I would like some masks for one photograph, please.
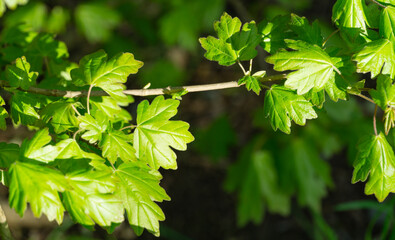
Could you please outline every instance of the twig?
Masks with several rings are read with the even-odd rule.
[[[73,136],[73,140],[77,140],[76,139],[77,134],[81,132],[82,131],[84,130],[80,129],[76,131]]]
[[[376,103],[375,107],[373,119],[373,122],[374,132],[376,136],[378,135],[377,131],[376,120],[377,109],[378,107]]]
[[[179,92],[185,89],[188,93],[195,92],[199,92],[219,90],[223,89],[236,88],[240,87],[237,81],[231,81],[229,82],[188,86],[175,87],[171,87],[152,89],[136,89],[124,90],[123,93],[127,95],[138,96],[150,96],[170,94]],[[28,92],[47,96],[51,96],[69,98],[73,98],[84,97],[88,96],[88,91],[73,91],[55,90],[51,90],[33,87],[31,87],[27,90],[20,90]],[[282,80],[286,78],[288,74],[278,74],[280,75],[267,76],[261,79],[262,82],[268,82]],[[108,96],[107,92],[101,91],[91,91],[90,96]],[[9,87],[5,81],[0,81],[0,87]]]

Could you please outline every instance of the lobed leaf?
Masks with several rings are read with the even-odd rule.
[[[163,188],[160,187],[159,182],[162,177],[159,172],[153,170],[143,163],[138,162],[122,163],[115,172],[119,180],[119,187],[118,191],[128,216],[129,224],[136,230],[136,234],[141,235],[140,228],[145,228],[150,232],[159,237],[159,221],[163,221],[165,218],[164,214],[158,205],[154,201],[162,202],[164,200],[170,200],[170,197],[166,193]]]
[[[331,81],[334,82],[335,75],[336,71],[339,75],[341,73],[336,66],[341,60],[338,58],[332,58],[321,48],[316,45],[314,45],[298,40],[299,41],[291,40],[286,40],[287,46],[296,51],[280,51],[265,59],[269,63],[274,64],[274,68],[276,71],[297,70],[287,75],[287,79],[284,85],[289,88],[297,90],[298,94],[301,95],[306,93],[312,89],[315,91],[319,91],[325,88],[326,84]]]
[[[389,74],[391,78],[395,78],[395,63],[394,44],[390,40],[386,39],[375,40],[364,45],[364,47],[353,56],[353,60],[357,62],[357,71],[362,73],[366,73],[371,72],[371,77],[374,78],[380,73],[385,74]]]
[[[271,89],[267,90],[264,102],[264,113],[266,117],[270,117],[270,121],[273,128],[275,130],[279,129],[284,132],[288,134],[290,133],[291,120],[292,120],[299,125],[305,125],[307,119],[312,119],[317,118],[317,115],[313,108],[312,104],[308,101],[302,96],[298,95],[293,91],[283,86],[273,85]]]
[[[102,50],[84,57],[80,60],[80,67],[72,70],[71,73],[72,80],[75,85],[80,86],[88,85],[100,87],[105,91],[121,105],[129,102],[128,97],[122,92],[126,88],[122,83],[127,82],[127,77],[131,74],[137,73],[138,69],[144,64],[142,62],[134,59],[134,55],[130,53],[125,53],[119,54],[108,60],[107,54]]]
[[[30,65],[26,60],[26,59],[23,55],[21,58],[17,58],[16,61],[15,65],[8,65],[6,68],[6,77],[11,87],[19,88],[20,87],[26,90],[30,88],[30,86],[32,86],[36,84],[36,80],[38,76],[38,72],[30,72]]]
[[[48,145],[52,139],[49,135],[48,127],[37,132],[31,140],[24,140],[22,144],[20,153],[21,159],[30,159],[38,161],[47,163],[55,160],[58,154],[56,146]]]
[[[129,143],[133,141],[133,135],[127,135],[121,131],[115,130],[111,130],[104,134],[103,133],[103,138],[99,145],[102,149],[102,153],[103,157],[107,158],[110,162],[115,163],[118,158],[125,162],[132,161],[136,161],[136,155],[135,157],[136,149]]]
[[[354,168],[352,183],[360,181],[364,182],[368,180],[365,186],[365,194],[369,195],[374,194],[380,203],[387,197],[390,192],[395,192],[395,156],[392,147],[387,141],[383,133],[381,133],[376,136],[370,136],[362,140],[358,147],[359,152],[353,164]]]
[[[56,220],[59,225],[63,220],[64,207],[63,206],[58,192],[64,192],[68,187],[64,177],[60,172],[51,168],[29,163],[16,162],[11,165],[9,172],[9,202],[11,207],[15,209],[17,213],[22,217],[28,202],[35,217],[40,217],[42,213],[46,214],[50,221]]]
[[[134,147],[136,150],[136,155],[138,159],[148,163],[153,168],[158,170],[160,166],[166,169],[177,169],[176,155],[170,147],[171,147],[177,150],[186,150],[186,144],[191,142],[195,139],[188,130],[189,124],[182,121],[170,121],[169,119],[176,114],[179,101],[171,99],[165,100],[163,96],[157,96],[151,104],[146,100],[140,103],[137,110],[137,125],[134,134]]]
[[[395,41],[395,37],[394,33],[395,29],[395,7],[393,6],[386,6],[388,7],[384,8],[381,14],[380,21],[379,31],[381,36],[392,41]]]
[[[78,120],[74,108],[78,107],[82,107],[81,103],[77,102],[60,100],[49,104],[40,112],[42,120],[47,123],[50,121],[55,133],[59,134],[68,130],[72,128],[78,127]]]

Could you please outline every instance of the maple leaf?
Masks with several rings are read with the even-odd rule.
[[[285,84],[286,87],[297,90],[298,94],[301,95],[306,93],[312,89],[316,91],[324,89],[326,84],[330,81],[334,82],[335,74],[337,73],[341,75],[340,71],[336,66],[342,59],[330,57],[321,47],[298,40],[286,40],[287,46],[295,51],[287,51],[281,50],[275,54],[265,59],[269,63],[274,64],[274,68],[276,71],[297,70],[288,74]]]
[[[365,44],[363,48],[353,56],[353,60],[357,62],[357,71],[363,73],[371,72],[371,77],[374,78],[381,72],[383,74],[389,74],[393,79],[395,76],[395,60],[394,43],[387,39],[379,39]]]
[[[369,195],[374,194],[380,203],[387,197],[390,192],[395,192],[395,156],[392,147],[387,141],[383,133],[376,136],[375,135],[367,137],[361,141],[358,147],[359,152],[353,164],[354,168],[352,183],[360,181],[364,182],[368,180],[365,186],[365,194]]]
[[[147,162],[152,168],[157,169],[160,167],[167,169],[177,169],[176,155],[170,147],[179,150],[186,150],[186,144],[191,142],[195,139],[188,130],[189,124],[182,121],[169,121],[170,118],[176,115],[179,102],[178,100],[169,99],[165,100],[163,96],[157,96],[151,104],[146,100],[140,103],[137,110],[137,125],[134,134],[134,147],[136,150],[136,155],[138,159]]]
[[[295,121],[299,125],[303,125],[306,123],[306,119],[312,119],[317,118],[317,115],[313,108],[312,104],[308,101],[302,96],[298,95],[294,91],[282,86],[274,85],[270,88],[272,89],[267,90],[264,102],[264,113],[266,117],[270,117],[270,121],[273,128],[275,130],[279,129],[284,132],[289,134],[291,130],[290,128],[291,124],[291,120]]]

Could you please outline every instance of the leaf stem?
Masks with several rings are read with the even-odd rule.
[[[138,126],[135,125],[129,125],[131,126],[127,126],[120,129],[120,131],[122,131],[129,128],[133,129],[134,128]]]
[[[382,4],[375,0],[371,0],[372,2],[379,6],[383,8],[386,8],[386,6]]]
[[[374,104],[376,104],[373,100],[368,97],[364,96],[366,95],[360,94],[349,93],[349,94],[357,96],[362,98]]]
[[[247,73],[245,69],[241,63],[240,61],[237,61],[238,64],[242,70],[245,76],[246,74],[247,76]]]
[[[249,75],[253,74],[252,73],[253,59],[250,60],[249,71]]]
[[[72,109],[75,111],[78,116],[82,116],[81,115],[75,107],[74,104],[71,104]]]
[[[378,136],[376,122],[376,117],[378,106],[376,103],[375,107],[373,119],[373,126],[375,135]]]
[[[336,30],[329,35],[325,40],[322,45],[322,47],[325,47],[326,44],[330,38],[340,31],[338,28],[337,30]]]
[[[81,132],[82,131],[84,130],[80,129],[76,131],[73,136],[73,140],[77,140],[76,139],[77,134]]]
[[[194,92],[201,92],[219,90],[223,89],[236,88],[241,87],[236,80],[228,82],[209,84],[187,86],[173,87],[160,88],[152,89],[136,89],[124,90],[123,93],[127,95],[138,96],[152,96],[170,94],[185,90],[189,93]],[[51,90],[33,87],[30,87],[28,90],[18,89],[23,91],[42,95],[69,98],[73,98],[84,97],[88,96],[88,91],[71,91],[57,90],[55,89]],[[287,78],[287,74],[279,74],[277,75],[262,77],[261,82],[268,82],[282,80]],[[101,91],[91,91],[90,96],[108,96],[107,92]],[[9,87],[6,81],[0,81],[0,87]]]
[[[87,95],[87,111],[90,116],[90,105],[89,101],[91,93],[93,86],[94,85],[90,85]]]

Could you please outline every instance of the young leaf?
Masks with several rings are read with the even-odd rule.
[[[255,57],[257,53],[255,49],[261,40],[255,22],[246,23],[240,30],[241,22],[237,17],[233,18],[226,13],[221,16],[221,20],[214,23],[214,28],[218,35],[218,39],[211,36],[204,38],[200,38],[199,40],[202,46],[206,50],[205,57],[210,60],[217,61],[220,65],[229,66],[235,64],[238,60],[240,61],[249,60]]]
[[[99,146],[102,148],[102,153],[103,157],[108,158],[109,162],[115,163],[118,157],[125,162],[137,160],[135,155],[136,151],[130,143],[133,141],[133,135],[127,135],[121,131],[116,130],[112,130],[104,134]]]
[[[395,37],[394,33],[395,29],[395,7],[391,6],[387,6],[387,7],[383,9],[380,20],[380,28],[379,26],[380,34],[381,36],[392,41],[395,41]]]
[[[366,44],[363,49],[358,52],[354,55],[353,60],[357,61],[357,71],[363,73],[371,72],[371,77],[374,78],[381,72],[383,74],[389,74],[393,79],[395,76],[395,63],[394,44],[390,40],[386,39],[382,39],[373,41]]]
[[[60,199],[58,192],[62,192],[67,188],[67,184],[62,174],[58,171],[51,168],[29,163],[16,162],[11,165],[9,172],[9,194],[10,192],[9,201],[10,205],[21,217],[26,209],[27,203],[29,203],[33,213],[37,217],[41,216],[42,213],[46,214],[49,220],[51,221],[56,219],[58,224],[62,223],[63,219],[64,208]]]
[[[129,121],[132,119],[130,115],[130,114],[125,116],[128,116],[125,118],[123,113],[125,113],[124,109],[119,106],[118,107],[117,101],[112,98],[108,96],[105,96],[101,97],[92,97],[90,100],[91,105],[92,103],[92,108],[91,112],[93,116],[96,116],[95,112],[98,111],[107,116],[109,120],[116,122],[116,121],[120,120]]]
[[[15,87],[16,88],[21,87],[21,88],[26,90],[30,88],[30,86],[32,86],[36,84],[36,80],[38,76],[38,72],[30,72],[30,65],[26,60],[26,59],[23,55],[21,58],[17,58],[16,61],[15,65],[8,65],[6,68],[6,77],[11,87]]]
[[[71,128],[78,127],[78,122],[75,110],[72,108],[82,107],[81,103],[77,102],[60,100],[49,104],[41,111],[42,120],[47,123],[51,120],[51,125],[53,126],[55,133],[59,134],[68,130]]]
[[[312,104],[308,101],[302,96],[298,95],[293,91],[284,87],[276,85],[273,85],[266,93],[264,104],[264,113],[266,117],[270,116],[270,121],[273,128],[275,130],[279,129],[284,132],[288,134],[290,133],[291,120],[295,121],[299,125],[305,125],[307,119],[312,119],[317,118],[317,115],[313,108]]]
[[[169,119],[175,115],[176,115],[179,101],[171,99],[165,100],[163,96],[157,96],[151,104],[151,105],[145,100],[138,105],[137,114],[137,126],[134,133],[134,146],[136,150],[136,155],[138,159],[146,162],[153,168],[158,170],[160,166],[166,169],[177,169],[176,155],[170,147],[179,150],[186,150],[186,144],[191,142],[195,139],[188,130],[189,124],[182,121],[170,121]]]
[[[364,0],[337,0],[333,8],[332,20],[336,23],[336,25],[340,27],[347,28],[360,29],[362,33],[367,31],[367,20],[366,16],[365,11],[366,6]]]
[[[119,193],[127,213],[129,222],[132,227],[146,228],[150,232],[159,237],[159,221],[163,221],[165,217],[162,211],[158,205],[153,202],[156,201],[161,202],[164,200],[170,200],[170,198],[159,184],[160,180],[162,177],[158,171],[153,170],[143,163],[138,162],[124,163],[119,166],[116,172],[116,175],[119,180]]]
[[[395,156],[392,147],[387,141],[383,133],[376,136],[370,136],[364,139],[358,146],[359,152],[354,163],[354,170],[352,180],[352,184],[360,181],[365,182],[368,178],[365,188],[365,194],[369,195],[374,194],[380,203],[387,197],[390,192],[395,192]]]
[[[120,223],[124,220],[123,216],[124,212],[122,204],[119,198],[113,193],[116,189],[114,180],[111,171],[96,171],[90,170],[88,171],[81,171],[68,174],[65,177],[70,185],[71,188],[63,193],[63,202],[65,207],[73,219],[80,224],[88,226],[92,226],[96,223],[103,227],[108,227],[112,225],[112,223]]]
[[[47,163],[53,161],[58,156],[58,152],[56,147],[51,145],[46,145],[52,140],[49,134],[48,127],[37,132],[31,140],[24,140],[21,146],[21,158],[32,159],[38,161]]]
[[[298,94],[301,95],[307,93],[311,88],[315,91],[319,91],[325,88],[325,84],[329,81],[335,79],[335,72],[341,73],[335,65],[342,61],[338,58],[332,58],[321,48],[316,45],[312,45],[302,41],[286,40],[287,46],[295,51],[280,51],[265,60],[269,63],[274,64],[274,70],[279,71],[296,70],[288,75],[285,85],[286,87],[297,90]]]
[[[78,117],[79,122],[80,120],[80,124],[79,126],[81,130],[85,130],[86,131],[82,136],[82,138],[88,141],[92,144],[92,143],[96,143],[97,141],[101,141],[102,137],[102,133],[107,129],[108,125],[108,121],[107,117],[102,114],[97,114],[95,115],[100,117],[96,119],[91,116],[92,115],[86,114],[83,116]]]
[[[121,104],[129,101],[127,96],[122,91],[126,89],[123,83],[127,82],[127,77],[131,74],[137,73],[138,69],[142,67],[143,63],[140,61],[134,59],[134,55],[130,53],[125,53],[119,54],[108,60],[107,54],[102,50],[95,53],[88,55],[81,59],[79,68],[73,69],[71,72],[71,76],[75,85],[80,86],[88,85],[100,87]]]
[[[245,84],[248,91],[249,91],[253,90],[258,96],[261,90],[260,81],[261,77],[254,76],[250,76],[248,75],[243,77],[238,81],[238,85]]]
[[[16,144],[9,144],[2,142],[0,142],[0,167],[5,168],[9,168],[11,164],[19,159],[19,153],[20,149],[18,145]]]

